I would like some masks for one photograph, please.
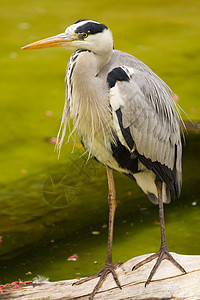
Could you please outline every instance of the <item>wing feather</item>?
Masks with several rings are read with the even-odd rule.
[[[173,190],[178,195],[180,191],[181,183],[181,165],[182,151],[179,124],[179,119],[173,102],[172,93],[167,86],[162,80],[148,72],[141,70],[133,69],[129,81],[117,81],[114,87],[112,87],[111,106],[115,115],[116,110],[116,101],[118,104],[117,109],[121,111],[122,121],[118,128],[120,128],[123,138],[123,144],[131,151],[130,147],[126,144],[126,138],[123,134],[123,130],[128,128],[134,143],[136,151],[139,153],[141,162],[148,168],[151,169]],[[175,155],[175,147],[177,153]]]

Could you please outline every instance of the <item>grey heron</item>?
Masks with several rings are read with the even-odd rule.
[[[137,269],[143,265],[157,258],[156,262],[145,284],[149,284],[163,259],[169,259],[181,272],[186,273],[184,269],[170,254],[167,246],[165,234],[163,202],[169,204],[171,192],[179,198],[182,182],[182,148],[180,132],[181,119],[177,110],[175,101],[173,100],[174,94],[167,84],[162,80],[148,67],[141,61],[129,54],[114,49],[112,33],[105,25],[91,20],[81,19],[66,28],[64,33],[29,44],[21,49],[36,49],[50,47],[63,47],[75,50],[68,63],[66,75],[66,99],[59,134],[61,138],[57,147],[61,147],[65,136],[68,120],[72,118],[74,127],[73,132],[77,132],[78,136],[89,155],[94,157],[101,163],[106,166],[108,182],[109,224],[107,254],[105,265],[99,272],[87,278],[76,281],[75,286],[96,277],[100,277],[98,282],[90,296],[92,300],[108,274],[112,274],[117,286],[121,288],[115,270],[121,263],[113,264],[112,259],[113,228],[116,205],[116,195],[113,174],[113,170],[119,171],[135,181],[154,204],[158,204],[161,229],[161,245],[159,251],[133,267],[133,269]]]

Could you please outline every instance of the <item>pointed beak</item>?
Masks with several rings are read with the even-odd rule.
[[[27,45],[21,48],[22,49],[36,49],[52,47],[67,47],[71,45],[73,41],[77,40],[76,39],[75,35],[74,37],[66,33],[61,33],[61,34],[37,41]]]

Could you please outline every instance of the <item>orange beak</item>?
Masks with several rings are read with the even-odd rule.
[[[72,42],[76,40],[75,35],[74,37],[66,33],[62,33],[51,37],[34,42],[23,47],[20,49],[36,49],[52,47],[68,47],[70,46]]]

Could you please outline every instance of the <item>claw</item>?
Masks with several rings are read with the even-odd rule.
[[[132,269],[132,271],[137,269],[143,265],[151,261],[155,258],[158,257],[159,252],[157,253],[156,253],[148,257],[142,261],[136,264]]]
[[[186,274],[186,272],[184,268],[174,259],[168,251],[167,248],[161,247],[159,251],[159,252],[156,253],[148,257],[142,261],[136,264],[132,269],[132,270],[136,270],[137,269],[143,265],[151,261],[157,257],[157,260],[154,266],[151,271],[149,276],[145,284],[145,287],[150,283],[155,273],[162,261],[162,260],[167,259],[173,263],[180,271]]]
[[[78,285],[93,279],[97,278],[99,276],[99,272],[98,272],[95,274],[90,276],[77,281],[78,282],[75,282],[71,285],[73,286],[74,285]]]
[[[95,274],[83,279],[79,280],[78,281],[73,283],[72,285],[78,285],[93,279],[98,277],[100,276],[98,283],[97,283],[92,292],[90,295],[89,300],[92,300],[102,285],[106,278],[109,273],[111,273],[117,285],[121,290],[122,288],[120,284],[116,273],[115,270],[118,266],[122,265],[122,263],[120,261],[114,265],[112,264],[107,264],[99,271]]]

